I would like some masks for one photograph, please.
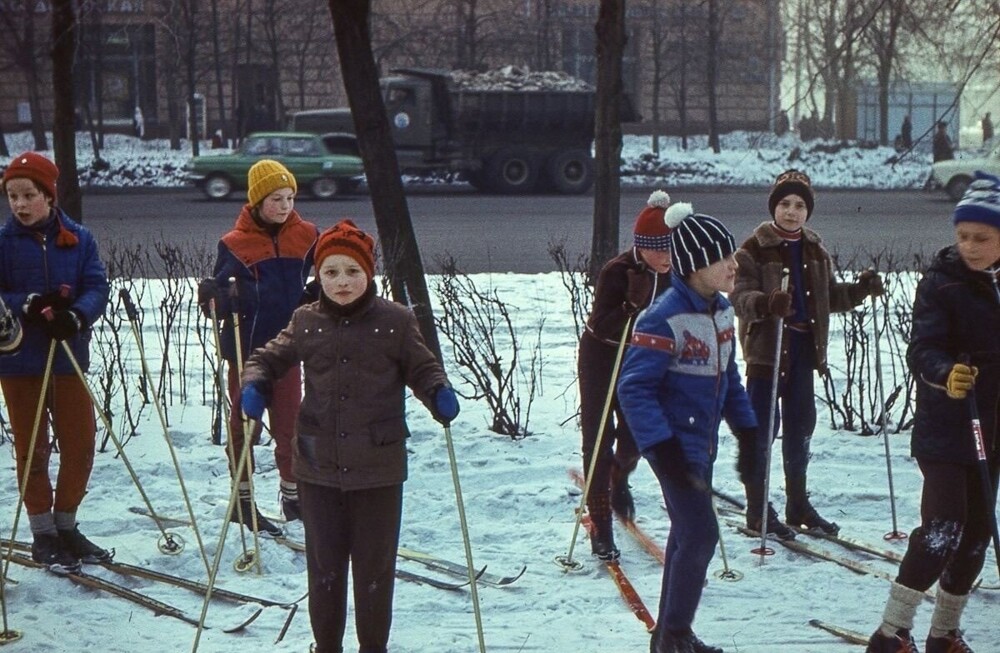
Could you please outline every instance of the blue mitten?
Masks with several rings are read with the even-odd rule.
[[[254,420],[260,420],[266,407],[267,401],[266,397],[254,383],[249,383],[244,385],[241,391],[241,407],[244,414],[248,417]]]
[[[443,385],[438,387],[437,391],[434,393],[432,405],[432,414],[435,420],[445,426],[449,426],[451,422],[458,415],[460,410],[456,393],[451,387]]]

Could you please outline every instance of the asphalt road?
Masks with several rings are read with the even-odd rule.
[[[561,242],[571,261],[589,254],[593,214],[593,196],[494,196],[458,189],[408,188],[408,205],[426,271],[437,272],[444,257],[454,257],[462,271],[470,273],[487,272],[541,273],[557,269],[548,249]],[[866,266],[874,256],[892,256],[898,262],[912,261],[915,254],[925,256],[952,241],[950,216],[953,205],[943,194],[920,191],[819,190],[810,226],[819,232],[829,250],[847,264],[856,255]],[[186,257],[187,266],[210,268],[197,273],[209,273],[218,238],[231,227],[241,207],[241,200],[209,201],[194,190],[178,190],[88,193],[84,197],[84,221],[98,239],[106,260],[115,252],[134,251],[139,243],[159,262],[156,250],[166,245]],[[761,220],[767,219],[766,190],[667,189],[675,201],[690,201],[697,211],[721,218],[741,242]],[[296,203],[299,214],[324,228],[345,217],[353,218],[365,230],[377,230],[367,195],[354,195],[325,202],[304,198]],[[653,188],[624,191],[621,202],[621,247],[630,245],[632,222]]]

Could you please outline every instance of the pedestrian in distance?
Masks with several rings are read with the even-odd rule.
[[[932,154],[933,162],[954,159],[954,148],[950,138],[947,132],[947,123],[944,121],[938,121],[936,125],[936,130],[932,140]]]
[[[705,644],[691,630],[719,533],[711,492],[713,469],[718,447],[718,430],[723,417],[733,430],[756,430],[757,420],[741,382],[735,355],[735,314],[724,294],[732,291],[736,276],[735,240],[725,226],[713,217],[694,213],[690,204],[678,203],[667,209],[665,220],[671,231],[672,286],[640,314],[622,368],[618,388],[620,403],[637,445],[660,483],[671,526],[667,542],[657,623],[651,639],[650,653],[722,653],[722,649]]]
[[[82,372],[89,370],[89,346],[93,326],[102,316],[109,300],[110,285],[95,240],[89,231],[69,217],[57,204],[58,166],[40,154],[28,151],[13,158],[3,176],[3,188],[13,213],[0,230],[0,296],[22,328],[19,348],[0,357],[0,383],[13,434],[19,486],[24,488],[24,501],[33,538],[32,558],[57,573],[75,573],[83,562],[94,563],[112,560],[112,553],[88,540],[78,529],[77,514],[87,489],[95,456],[96,425],[94,407],[84,380],[77,372],[62,345],[67,344]],[[59,471],[54,486],[48,468],[53,445],[49,437],[49,425],[59,453]],[[41,418],[35,433],[31,432],[41,407]],[[24,469],[30,455],[31,469]]]
[[[310,617],[316,643],[314,653],[341,653],[347,613],[348,565],[352,569],[355,592],[355,623],[362,653],[385,653],[390,629],[395,567],[400,528],[403,484],[407,476],[406,425],[404,391],[408,386],[438,422],[446,426],[459,414],[459,404],[442,366],[426,346],[413,312],[376,294],[374,239],[346,219],[321,234],[315,250],[316,274],[323,290],[319,300],[296,309],[289,324],[272,340],[251,355],[243,374],[242,408],[251,419],[259,419],[275,381],[301,363],[304,369],[305,395],[297,421],[294,460],[306,538]]]
[[[578,371],[581,406],[581,424],[584,471],[593,469],[587,500],[587,509],[593,525],[590,537],[593,555],[603,560],[613,560],[619,557],[613,534],[613,512],[628,521],[634,520],[635,506],[627,478],[637,466],[640,456],[623,415],[611,383],[616,374],[617,353],[622,337],[627,338],[626,325],[656,297],[670,286],[670,230],[663,219],[671,198],[665,191],[657,190],[650,195],[646,206],[638,213],[633,230],[633,246],[607,263],[598,276],[592,308],[579,344]],[[600,424],[609,392],[612,392],[611,406],[606,423]],[[596,442],[603,427],[603,432],[596,463],[592,463]]]
[[[991,112],[986,112],[981,122],[983,140],[983,144],[987,145],[994,135],[994,126],[991,117]]]
[[[261,425],[256,423],[250,443],[246,443],[240,408],[240,386],[238,364],[248,358],[250,352],[272,340],[288,322],[293,312],[304,300],[304,290],[312,265],[312,255],[319,228],[300,217],[294,206],[297,183],[291,172],[278,161],[265,159],[253,164],[248,173],[248,203],[243,206],[233,228],[220,238],[213,276],[200,281],[197,300],[205,316],[211,318],[213,305],[219,322],[221,355],[228,364],[228,394],[232,408],[229,420],[231,473],[235,474],[244,446],[250,446],[260,437]],[[299,519],[297,484],[292,468],[292,443],[295,421],[301,399],[301,373],[295,366],[281,377],[274,379],[270,388],[268,409],[270,433],[274,441],[274,455],[280,478],[280,502],[282,515],[288,522]],[[238,480],[240,504],[230,519],[251,528],[255,512],[258,530],[267,536],[280,537],[284,530],[260,513],[251,498],[250,480],[254,465],[252,448],[244,476]],[[238,312],[240,351],[238,351],[233,312]]]
[[[979,173],[953,211],[955,243],[939,251],[917,285],[906,361],[916,382],[916,404],[910,450],[923,476],[919,526],[910,535],[908,547],[884,608],[883,621],[869,641],[867,653],[917,652],[912,633],[915,614],[926,590],[939,583],[924,653],[972,652],[964,637],[959,622],[972,588],[983,567],[992,533],[1000,463],[997,426],[1000,401],[1000,182],[999,178]],[[986,462],[980,463],[971,428],[970,392],[980,419]],[[978,465],[987,464],[990,487],[983,487]]]
[[[782,453],[786,495],[785,516],[788,525],[782,523],[769,501],[766,532],[786,540],[796,537],[789,525],[836,535],[840,527],[820,515],[808,499],[807,478],[811,439],[816,423],[814,374],[826,372],[830,313],[845,312],[862,303],[868,297],[883,294],[883,282],[874,270],[863,271],[856,283],[838,282],[834,277],[831,258],[817,232],[805,226],[813,213],[815,197],[809,176],[792,168],[777,176],[767,200],[772,220],[762,222],[735,253],[739,266],[735,288],[730,297],[739,320],[739,336],[746,367],[748,392],[760,425],[755,433],[738,431],[738,472],[747,496],[747,528],[760,531],[764,507],[768,452],[780,426],[782,433]],[[777,400],[771,396],[776,365],[778,370]],[[768,433],[772,405],[775,411],[774,433]],[[780,360],[774,361],[779,337],[781,345]],[[785,270],[788,274],[787,288],[781,288]],[[782,318],[782,332],[777,333],[778,318]]]
[[[912,148],[912,123],[910,115],[906,114],[903,120],[901,130],[901,144],[904,149],[908,150]]]

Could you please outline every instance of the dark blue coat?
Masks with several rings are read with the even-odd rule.
[[[944,462],[973,463],[977,460],[970,424],[970,413],[967,401],[949,398],[946,393],[946,383],[949,372],[962,354],[967,354],[979,372],[975,384],[976,401],[987,449],[996,460],[1000,460],[1000,449],[997,442],[998,404],[1000,400],[1000,289],[996,275],[970,270],[961,260],[956,246],[950,246],[939,252],[918,285],[912,314],[913,320],[907,360],[916,382],[916,411],[911,443],[911,454],[918,458]]]
[[[22,348],[14,355],[0,356],[0,376],[22,376],[43,374],[51,341],[40,327],[24,323],[22,308],[28,295],[32,293],[42,294],[59,289],[61,285],[68,285],[73,308],[82,319],[84,329],[68,342],[81,368],[85,371],[89,368],[89,344],[92,334],[91,326],[102,317],[107,306],[110,289],[105,268],[100,259],[96,242],[90,232],[69,218],[61,209],[55,208],[56,217],[41,230],[26,227],[11,215],[0,231],[0,292],[4,301],[23,326]],[[75,374],[62,346],[57,346],[53,374]]]

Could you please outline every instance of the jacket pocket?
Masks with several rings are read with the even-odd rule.
[[[408,429],[406,425],[405,420],[402,416],[398,416],[369,424],[369,432],[372,443],[377,446],[383,446],[397,444],[409,437]]]
[[[307,435],[300,433],[295,438],[298,455],[311,467],[318,469],[331,469],[337,467],[336,450],[331,438]]]

